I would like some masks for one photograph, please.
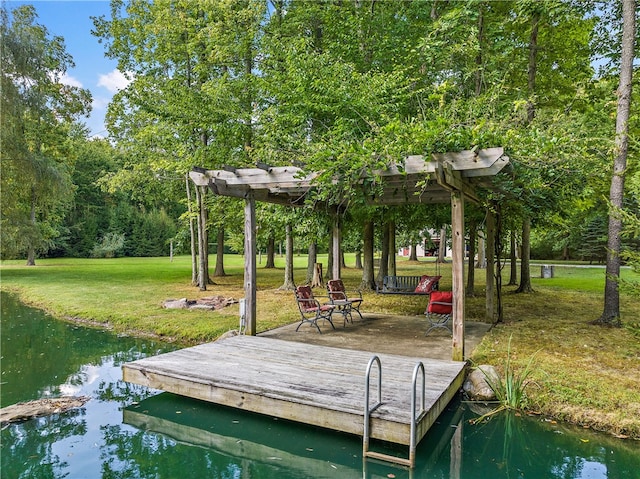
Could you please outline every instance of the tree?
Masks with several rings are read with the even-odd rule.
[[[116,95],[109,106],[107,124],[111,137],[127,154],[128,162],[117,176],[122,183],[141,178],[148,181],[160,172],[182,177],[195,164],[209,168],[246,165],[253,137],[254,57],[256,40],[265,9],[264,2],[258,0],[194,2],[188,0],[148,2],[139,0],[113,0],[110,20],[103,17],[94,19],[95,35],[105,44],[107,56],[118,60],[118,68],[131,79],[130,85]],[[199,272],[200,281],[208,281],[208,218],[214,221],[219,233],[217,267],[218,274],[224,274],[223,263],[224,215],[210,215],[206,209],[212,206],[203,192],[198,190],[199,230],[198,266],[207,270]]]
[[[604,296],[604,309],[602,315],[593,322],[596,324],[621,326],[619,296],[620,261],[621,243],[622,219],[615,209],[623,209],[624,184],[627,160],[629,137],[628,137],[631,102],[634,49],[636,33],[636,0],[622,0],[622,33],[619,84],[617,91],[618,99],[616,121],[614,158],[609,199],[611,206],[609,217],[607,252],[606,278]]]
[[[294,246],[293,229],[290,222],[285,223],[286,249],[286,254],[284,276],[284,284],[278,289],[285,290],[291,290],[295,289],[295,284],[293,270],[293,250]]]
[[[364,222],[363,231],[363,269],[362,280],[359,289],[369,291],[375,289],[374,260],[374,224],[372,220],[368,220]]]
[[[64,218],[65,235],[56,241],[56,248],[49,253],[58,256],[89,257],[97,243],[106,233],[112,231],[115,235],[123,232],[111,229],[112,225],[110,212],[115,204],[124,199],[122,195],[113,195],[96,185],[96,181],[100,175],[112,172],[117,168],[117,162],[115,150],[107,141],[98,139],[91,140],[82,137],[74,139],[73,146],[76,153],[71,177],[75,190],[72,203]]]
[[[36,255],[53,247],[55,239],[60,236],[64,215],[71,203],[73,188],[71,179],[73,152],[70,139],[75,135],[83,133],[73,124],[83,115],[88,113],[91,99],[88,90],[64,84],[63,77],[67,69],[73,65],[73,60],[66,51],[63,39],[57,36],[51,37],[45,27],[36,23],[37,16],[32,6],[21,6],[8,13],[3,6],[0,10],[1,24],[2,100],[1,111],[2,201],[1,237],[4,256],[27,255],[27,265],[35,265]]]

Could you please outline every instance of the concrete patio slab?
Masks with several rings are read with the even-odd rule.
[[[298,322],[260,333],[259,336],[291,341],[372,352],[448,360],[452,359],[452,337],[445,329],[438,329],[425,336],[425,332],[428,328],[428,322],[424,316],[396,316],[364,313],[363,321],[357,316],[343,328],[342,318],[336,315],[333,320],[336,330],[332,329],[330,324],[324,320],[319,323],[322,333],[318,333],[316,328],[304,323],[296,333]],[[485,335],[492,328],[490,324],[467,321],[465,325],[465,357],[469,357]]]

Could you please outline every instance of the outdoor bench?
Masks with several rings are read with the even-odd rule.
[[[382,285],[376,284],[376,293],[381,294],[421,295],[428,295],[433,291],[438,289],[438,284],[441,276],[418,275],[419,276],[384,276]]]

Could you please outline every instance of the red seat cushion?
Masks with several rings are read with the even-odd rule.
[[[430,300],[427,308],[427,312],[431,313],[440,314],[450,314],[452,311],[452,304],[453,296],[452,292],[438,291],[433,291],[430,296]]]
[[[423,275],[414,291],[415,293],[422,294],[428,294],[432,292],[435,286],[441,278],[441,276],[433,276]]]
[[[311,288],[312,287],[304,285],[306,286],[298,286],[296,290],[298,298],[301,299],[307,300],[308,299],[313,299],[313,293]]]
[[[328,288],[330,292],[345,292],[345,288],[342,280],[329,280],[328,283]]]

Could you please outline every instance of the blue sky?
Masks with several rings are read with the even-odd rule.
[[[78,0],[74,1],[52,0],[21,1],[15,0],[3,0],[4,7],[9,11],[20,5],[29,4],[34,6],[38,16],[37,23],[46,26],[50,37],[59,36],[64,37],[67,52],[72,56],[76,66],[68,71],[63,82],[82,87],[91,91],[93,98],[93,109],[90,117],[84,120],[92,136],[106,137],[107,133],[104,124],[104,119],[107,106],[113,95],[118,89],[126,86],[126,81],[117,68],[117,63],[105,57],[104,48],[92,34],[93,24],[90,17],[104,15],[110,18],[110,1],[94,0]]]

